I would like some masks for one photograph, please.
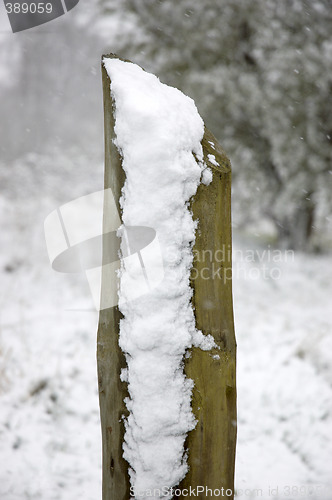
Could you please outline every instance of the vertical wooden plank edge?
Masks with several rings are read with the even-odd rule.
[[[121,369],[126,367],[125,357],[118,344],[119,332],[119,325],[121,314],[117,306],[112,308],[101,310],[99,314],[99,320],[97,336],[97,362],[99,397],[102,438],[102,500],[128,500],[130,496],[130,487],[128,471],[128,464],[123,457],[124,422],[122,417],[128,415],[124,400],[128,396],[127,385],[120,380]],[[111,97],[110,88],[111,82],[102,61],[102,72],[104,115],[105,145],[105,170],[104,185],[105,189],[111,188],[120,214],[119,200],[121,195],[121,191],[125,178],[125,174],[122,168],[121,157],[113,141],[115,136],[114,127],[114,103]],[[103,267],[102,278],[102,294],[107,294],[112,285]],[[106,241],[103,241],[103,263],[108,262]],[[107,211],[104,211],[104,228],[108,216]],[[114,55],[107,55],[102,57],[112,57]]]

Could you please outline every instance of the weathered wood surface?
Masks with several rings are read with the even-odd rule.
[[[128,465],[123,456],[122,444],[124,435],[124,426],[123,419],[128,413],[123,399],[128,396],[126,383],[120,381],[120,375],[121,369],[126,367],[125,357],[118,344],[120,312],[117,306],[112,308],[100,310],[97,338],[97,357],[99,396],[102,436],[102,500],[128,500],[130,496],[130,486],[128,474]],[[105,189],[111,188],[120,214],[119,202],[121,191],[125,178],[121,163],[121,158],[113,142],[114,134],[114,116],[113,103],[110,94],[110,80],[104,67],[102,64],[102,74],[104,105],[105,159],[105,172],[104,183]],[[102,294],[112,294],[110,287],[117,285],[109,277],[105,266],[102,273]],[[103,244],[103,262],[109,262],[107,255],[107,241],[105,237]],[[104,228],[108,226],[108,212],[104,209]]]
[[[191,203],[194,218],[199,220],[193,254],[199,257],[194,264],[191,283],[194,291],[193,298],[197,328],[205,334],[212,334],[219,348],[207,352],[196,348],[192,349],[191,357],[184,361],[185,374],[194,380],[192,407],[198,422],[195,429],[189,433],[187,440],[189,472],[180,484],[180,488],[203,486],[213,489],[234,489],[234,471],[236,436],[236,347],[233,318],[231,271],[231,173],[230,162],[212,134],[207,129],[202,142],[205,160],[213,173],[213,181],[207,186],[201,184]],[[120,371],[127,364],[118,343],[120,313],[117,306],[100,311],[97,344],[98,377],[103,449],[103,500],[127,500],[131,497],[127,463],[122,456],[122,445],[124,433],[123,416],[128,415],[123,399],[128,396],[126,384],[120,381]],[[119,200],[125,177],[121,164],[121,158],[113,142],[114,134],[114,105],[110,93],[110,80],[102,64],[105,132],[105,188],[112,188],[120,214]],[[109,288],[112,284],[104,271],[102,279],[102,294],[111,293]],[[107,242],[103,243],[103,260],[107,261]],[[213,154],[219,166],[215,166],[208,158],[207,154]],[[107,210],[104,214],[104,226],[107,227]],[[204,493],[196,498],[206,498]]]
[[[203,351],[194,347],[191,357],[185,361],[185,374],[194,381],[192,408],[198,422],[195,429],[189,433],[186,444],[189,450],[188,457],[189,471],[179,487],[184,488],[205,486],[213,490],[222,488],[229,489],[234,493],[234,475],[236,436],[236,346],[233,316],[231,268],[231,168],[229,160],[213,135],[206,129],[202,143],[205,162],[213,172],[212,182],[207,186],[201,183],[192,201],[191,206],[194,218],[199,220],[194,249],[195,262],[192,274],[193,300],[197,328],[205,334],[211,334],[219,348],[212,351]],[[209,161],[208,154],[213,154],[219,166],[216,166]],[[199,498],[207,498],[204,493]],[[213,149],[211,142],[215,145]]]

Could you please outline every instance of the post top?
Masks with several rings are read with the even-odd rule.
[[[215,137],[206,126],[204,134],[202,141],[203,155],[204,161],[209,168],[216,170],[222,173],[229,173],[231,170],[231,165],[230,161],[225,152]]]
[[[201,142],[203,150],[203,156],[205,164],[214,171],[218,171],[222,173],[229,173],[231,170],[231,163],[225,152],[211,131],[204,125],[204,134],[203,138]],[[133,63],[129,60],[121,57],[114,53],[108,53],[102,55],[102,67],[103,65],[103,59],[118,59],[124,62]]]

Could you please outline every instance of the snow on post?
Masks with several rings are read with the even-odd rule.
[[[109,55],[102,60],[105,122],[105,189],[112,188],[123,226],[119,230],[119,254],[123,256],[119,273],[118,306],[100,311],[97,352],[103,450],[103,500],[154,497],[172,498],[177,487],[177,496],[190,487],[223,488],[232,494],[233,486],[236,431],[235,344],[233,321],[231,279],[230,169],[229,161],[211,133],[206,130],[193,101],[178,90],[163,84],[155,77],[133,64]],[[124,258],[129,228],[153,228],[158,242],[162,265],[162,279],[153,282],[153,275],[161,272],[159,259],[150,251],[147,261],[143,261],[140,253]],[[102,279],[102,296],[114,293],[115,282],[108,277],[106,265]],[[105,205],[103,222],[106,229],[110,215]],[[107,262],[107,244],[105,239],[103,260]],[[141,285],[140,274],[144,274],[145,282]]]

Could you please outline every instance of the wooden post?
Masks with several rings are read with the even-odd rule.
[[[187,440],[189,471],[179,487],[181,488],[204,486],[213,490],[222,488],[233,491],[227,498],[234,498],[234,475],[237,422],[236,409],[236,343],[234,329],[232,297],[231,224],[231,168],[229,160],[213,135],[206,128],[202,143],[205,162],[213,172],[212,182],[208,185],[200,184],[191,204],[194,219],[199,220],[194,249],[195,262],[191,281],[194,292],[193,303],[197,328],[205,334],[211,334],[219,348],[212,352],[194,348],[190,357],[185,362],[185,374],[195,382],[193,391],[192,408],[198,422],[194,430],[189,433]],[[214,155],[212,163],[208,155]],[[199,498],[207,498],[204,492]]]
[[[201,184],[191,203],[194,218],[199,220],[194,252],[197,257],[192,274],[191,284],[194,291],[193,302],[197,328],[207,334],[211,334],[219,348],[212,351],[203,351],[197,348],[192,349],[191,357],[185,360],[185,374],[194,380],[192,407],[198,422],[195,429],[188,434],[187,442],[189,471],[178,488],[205,486],[213,490],[222,488],[232,490],[228,498],[234,498],[234,471],[236,436],[236,387],[235,383],[236,345],[234,332],[231,275],[231,214],[230,210],[231,188],[231,173],[230,162],[212,134],[206,129],[202,143],[205,161],[214,174],[210,185]],[[131,497],[127,463],[122,456],[122,447],[124,432],[123,416],[128,415],[123,399],[128,396],[126,384],[120,381],[120,372],[126,365],[124,356],[118,344],[120,313],[117,306],[100,311],[97,341],[97,355],[103,455],[103,500],[127,500]],[[105,135],[105,189],[111,188],[120,213],[119,199],[125,179],[120,156],[114,144],[114,112],[115,106],[110,93],[110,80],[102,63]],[[102,285],[102,295],[110,293],[111,284],[103,268]],[[103,247],[103,262],[108,262],[106,238]],[[107,227],[107,210],[104,214],[104,226]],[[205,492],[196,497],[205,499]],[[117,57],[111,54],[103,57]]]
[[[125,357],[118,344],[120,312],[117,306],[112,308],[100,310],[97,338],[97,357],[99,396],[102,436],[102,500],[126,500],[130,499],[128,465],[123,456],[122,444],[124,435],[124,428],[123,417],[128,414],[124,401],[128,394],[126,384],[120,380],[121,369],[126,367]],[[120,214],[120,208],[119,201],[125,178],[119,153],[113,142],[114,136],[114,106],[110,93],[110,80],[102,63],[102,72],[104,111],[105,148],[105,166],[104,185],[105,189],[111,188]],[[102,296],[112,294],[110,287],[115,286],[114,282],[109,278],[106,265],[102,270]],[[109,239],[104,238],[103,245],[103,262],[109,262],[107,256]],[[104,206],[104,219],[103,226],[108,228],[108,214]]]

